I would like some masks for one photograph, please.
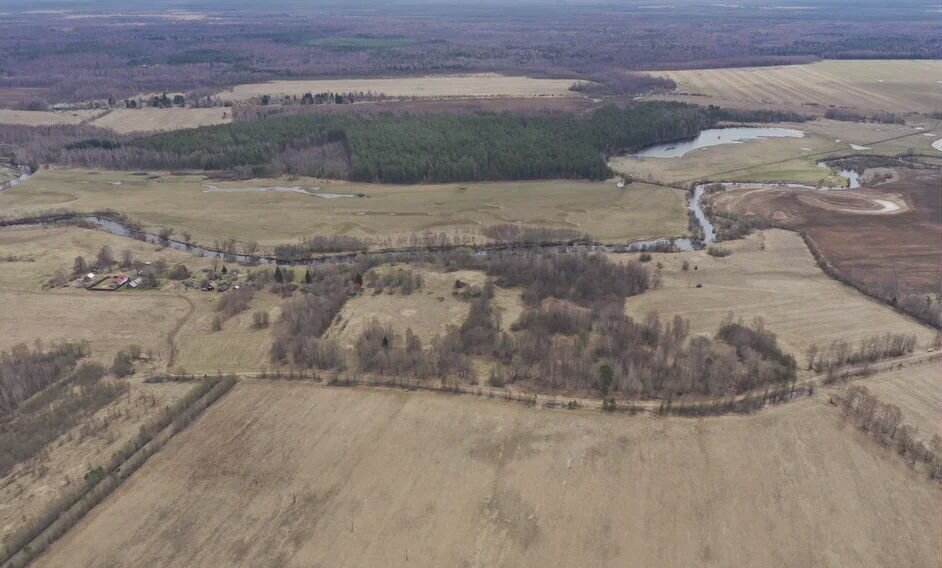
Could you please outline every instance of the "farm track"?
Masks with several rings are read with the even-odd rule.
[[[172,294],[182,299],[188,304],[188,312],[182,316],[168,333],[167,339],[168,351],[168,360],[166,366],[167,369],[172,368],[176,358],[176,347],[175,343],[177,335],[195,311],[196,307],[191,299],[182,294]]]
[[[438,387],[408,379],[375,380],[357,379],[349,379],[326,385],[331,386],[364,389],[393,389],[409,391],[421,391],[452,395],[460,394],[506,400],[514,402],[524,402],[537,406],[564,408],[573,401],[579,409],[603,411],[603,400],[599,398],[579,396],[570,396],[522,391],[514,391],[496,387],[484,386],[458,385],[446,388]],[[851,377],[865,370],[874,373],[925,364],[942,359],[942,352],[920,352],[871,364],[855,365],[841,368],[841,373],[848,373]],[[618,409],[651,414],[657,412],[662,406],[663,400],[635,400],[633,401],[618,401],[622,406]],[[806,389],[825,385],[828,373],[819,373],[794,382],[793,389]],[[290,379],[268,377],[268,373],[257,371],[238,371],[231,374],[242,380],[257,381],[290,381]],[[724,402],[741,402],[762,393],[757,391],[726,398]],[[694,404],[698,402],[709,403],[712,399],[692,400],[679,401],[686,404]],[[172,374],[163,376],[176,377]]]

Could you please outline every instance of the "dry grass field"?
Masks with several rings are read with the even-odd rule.
[[[919,341],[918,349],[923,351],[935,336],[934,331],[830,278],[820,270],[801,238],[795,233],[782,230],[770,230],[755,233],[743,240],[724,243],[734,254],[724,258],[713,258],[704,251],[655,255],[655,260],[663,263],[663,286],[627,300],[626,309],[632,317],[641,318],[650,311],[656,311],[664,318],[678,314],[690,320],[692,333],[714,334],[723,319],[730,311],[750,322],[755,315],[763,317],[767,328],[776,333],[782,346],[796,355],[801,368],[806,348],[814,343],[824,346],[837,339],[853,341],[888,332],[916,334]],[[685,259],[690,262],[690,271],[683,271],[680,266]]]
[[[942,412],[942,377],[938,358],[923,364],[890,371],[884,371],[857,381],[853,383],[865,386],[882,401],[897,405],[903,410],[903,421],[918,428],[918,436],[928,441],[934,434],[942,435],[942,421],[939,416]]]
[[[347,301],[338,318],[324,336],[337,340],[344,347],[352,348],[366,326],[375,320],[404,334],[410,328],[421,340],[424,346],[429,346],[435,337],[444,334],[449,326],[460,326],[467,317],[470,308],[469,303],[452,295],[455,281],[459,279],[467,284],[482,286],[487,276],[482,272],[467,270],[444,272],[429,270],[419,270],[423,280],[423,286],[409,295],[383,293],[376,295],[368,287],[363,294]],[[501,325],[508,328],[524,310],[519,290],[496,288],[493,303],[495,311],[501,315]],[[382,267],[383,271],[393,267]]]
[[[617,416],[526,408],[497,401],[423,393],[330,388],[312,384],[243,382],[150,460],[139,471],[37,560],[36,567],[285,566],[714,566],[793,567],[939,566],[940,489],[841,420],[839,413],[815,398],[771,409],[754,416],[691,420]]]
[[[279,81],[239,85],[217,94],[222,100],[241,101],[268,94],[274,99],[292,96],[300,98],[303,94],[323,92],[348,93],[370,92],[396,98],[462,98],[485,97],[508,97],[579,96],[576,92],[568,90],[576,82],[571,79],[546,79],[517,76],[506,76],[493,73],[412,77]]]
[[[251,302],[249,309],[234,316],[224,322],[220,331],[212,331],[212,320],[217,314],[215,307],[221,294],[187,291],[186,296],[194,306],[194,312],[181,327],[175,338],[176,355],[172,366],[173,370],[184,370],[190,373],[205,373],[249,371],[257,371],[270,366],[270,348],[272,340],[272,328],[257,330],[251,325],[254,311],[268,311],[272,322],[276,322],[280,314],[280,298],[268,292],[258,292]]]
[[[232,183],[213,181],[198,175],[148,174],[79,170],[43,170],[25,182],[0,194],[0,209],[9,214],[60,207],[83,211],[111,208],[121,211],[151,227],[172,226],[179,236],[184,229],[191,232],[195,241],[207,244],[230,237],[269,246],[312,235],[349,235],[384,240],[395,247],[407,243],[409,236],[427,231],[454,233],[478,232],[484,226],[505,223],[520,223],[580,230],[602,240],[621,241],[686,233],[687,222],[684,192],[637,183],[620,190],[613,182],[566,181],[562,180],[433,185],[378,185],[307,179],[271,179]],[[267,190],[294,186],[311,191],[344,194],[365,194],[365,198],[324,198],[298,192]]]
[[[909,151],[927,154],[938,153],[930,145],[941,136],[926,136],[940,131],[940,121],[925,119],[911,125],[868,124],[820,119],[799,124],[787,123],[769,125],[802,130],[806,135],[801,138],[774,138],[750,141],[746,143],[719,145],[691,152],[676,158],[641,158],[628,155],[611,158],[609,165],[616,171],[644,180],[691,186],[699,181],[781,181],[828,186],[843,186],[847,182],[828,169],[817,166],[818,162],[827,158],[855,154],[870,154],[893,155]]]
[[[129,109],[115,109],[92,121],[91,126],[109,129],[122,134],[150,131],[166,131],[229,123],[232,119],[231,109],[213,107],[211,108],[151,108]]]
[[[47,344],[58,341],[75,340],[88,340],[92,353],[92,358],[110,365],[115,353],[131,344],[139,344],[145,352],[153,351],[156,366],[166,361],[169,354],[167,338],[177,322],[186,317],[189,310],[187,302],[178,295],[168,293],[94,292],[75,290],[32,292],[0,289],[0,350],[6,350],[19,343],[32,343],[37,339]]]
[[[37,111],[17,110],[0,108],[0,124],[34,126],[61,125],[74,125],[87,121],[104,112],[97,110],[46,111]]]
[[[832,60],[803,65],[768,67],[714,69],[655,72],[676,81],[678,93],[700,94],[734,101],[791,105],[804,103],[827,107],[832,106],[853,108],[865,111],[883,111],[905,113],[917,112],[928,113],[942,108],[942,89],[936,80],[940,73],[940,62],[925,60]]]
[[[0,544],[29,519],[35,518],[61,495],[81,484],[84,476],[89,469],[107,462],[115,451],[137,434],[140,426],[155,418],[166,406],[171,405],[184,395],[193,385],[177,383],[147,384],[139,377],[124,379],[130,386],[130,394],[116,400],[56,440],[34,459],[18,465],[7,475],[0,479]]]

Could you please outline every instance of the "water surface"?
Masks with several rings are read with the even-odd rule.
[[[681,157],[690,152],[698,149],[725,144],[738,144],[759,139],[791,137],[792,138],[802,138],[805,133],[799,130],[775,127],[734,127],[702,130],[697,137],[691,139],[655,145],[646,148],[634,154],[635,157],[656,158],[672,158]]]

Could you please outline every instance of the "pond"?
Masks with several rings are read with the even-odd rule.
[[[695,138],[650,146],[631,155],[636,157],[653,158],[672,158],[681,157],[690,152],[697,149],[726,144],[738,144],[752,140],[772,138],[802,138],[805,133],[799,130],[775,127],[735,127],[731,128],[708,129],[703,131]]]

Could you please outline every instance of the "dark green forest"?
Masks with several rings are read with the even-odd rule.
[[[721,120],[751,119],[731,116],[722,109],[669,102],[644,102],[625,107],[608,106],[587,117],[560,115],[522,116],[510,114],[372,116],[326,115],[279,117],[158,134],[122,142],[84,141],[62,150],[70,162],[102,167],[168,169],[194,169],[227,171],[241,177],[289,174],[344,178],[367,182],[406,183],[511,180],[559,178],[604,179],[612,175],[606,164],[606,155],[691,136]]]

